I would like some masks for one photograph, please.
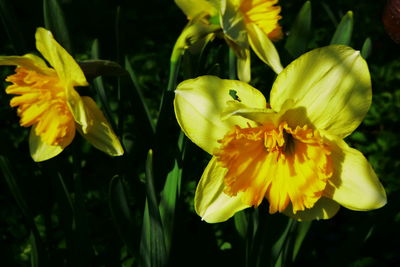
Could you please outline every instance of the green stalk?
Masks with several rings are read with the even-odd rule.
[[[236,56],[233,50],[231,49],[229,49],[229,53],[228,57],[229,61],[229,79],[234,80],[238,79],[237,78],[236,73]]]

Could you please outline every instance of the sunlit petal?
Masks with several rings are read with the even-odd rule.
[[[294,108],[303,108],[307,111],[302,122],[299,116],[298,125],[306,124],[308,119],[318,130],[325,130],[331,134],[344,138],[352,132],[361,122],[369,108],[371,103],[371,86],[370,77],[367,64],[358,51],[346,46],[334,45],[313,50],[303,55],[294,61],[279,74],[273,85],[270,96],[270,101],[271,107],[278,112],[286,99],[292,99],[295,103]]]
[[[206,222],[213,223],[226,221],[235,214],[235,213],[250,206],[242,203],[240,194],[234,197],[226,195],[223,191],[225,186],[224,183],[224,178],[226,171],[226,169],[220,167],[214,157],[208,164],[200,180],[196,190],[195,201],[195,210]]]
[[[41,137],[35,134],[35,126],[33,126],[30,131],[29,142],[29,147],[31,156],[34,161],[39,162],[47,160],[56,156],[62,152],[64,148],[65,147],[59,146],[54,146],[47,144],[41,140]]]
[[[273,69],[275,73],[279,74],[283,68],[281,64],[279,55],[273,43],[272,42],[259,27],[253,24],[247,25],[247,28],[249,41],[250,45],[253,50],[262,61],[268,65]]]
[[[374,171],[369,163],[362,153],[355,149],[351,148],[342,140],[337,140],[331,145],[332,151],[332,157],[334,168],[335,168],[333,177],[330,179],[324,194],[327,197],[331,198],[343,206],[349,209],[362,211],[380,208],[386,204],[387,200],[385,191]]]
[[[221,120],[222,114],[227,106],[227,102],[234,100],[230,93],[235,92],[237,98],[243,105],[258,108],[266,108],[267,104],[262,93],[246,83],[238,81],[220,79],[213,76],[203,76],[198,78],[187,80],[178,85],[174,102],[175,112],[178,122],[185,133],[191,140],[206,151],[211,154],[218,143],[217,140],[221,139],[234,125],[245,126],[249,123],[253,122],[239,116],[232,116],[225,120]]]
[[[91,144],[100,150],[110,155],[114,156],[118,156],[123,155],[124,151],[121,145],[117,136],[113,131],[111,126],[108,122],[104,116],[102,112],[97,106],[93,99],[89,97],[82,97],[86,111],[88,115],[89,126],[86,133],[79,129],[84,138],[88,140]]]

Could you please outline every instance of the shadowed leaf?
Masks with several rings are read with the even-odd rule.
[[[352,11],[348,11],[342,18],[338,26],[337,27],[335,32],[331,40],[330,44],[336,44],[349,45],[351,39],[353,27],[353,13]]]
[[[290,53],[293,58],[296,58],[305,52],[307,48],[311,30],[311,18],[312,20],[311,11],[311,5],[310,1],[306,1],[303,5],[296,18],[291,29],[290,28],[290,33],[286,41],[285,46],[286,50]]]
[[[43,11],[45,26],[46,29],[51,31],[55,37],[55,38],[70,54],[72,49],[70,40],[67,26],[65,21],[63,12],[57,0],[43,0]]]

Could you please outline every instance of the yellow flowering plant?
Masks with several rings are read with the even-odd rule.
[[[280,26],[278,22],[281,17],[279,14],[281,10],[280,6],[276,5],[279,0],[209,0],[174,0],[186,15],[189,20],[189,24],[182,33],[175,46],[174,51],[182,51],[200,40],[211,40],[217,34],[221,33],[229,45],[234,51],[237,57],[237,73],[240,80],[248,82],[251,78],[250,71],[250,46],[258,57],[273,69],[278,74],[283,68],[280,59],[275,47],[271,41],[275,41],[281,39],[283,34]]]
[[[206,221],[211,223],[225,221],[239,211],[252,206],[258,207],[264,199],[268,200],[270,213],[280,212],[298,220],[328,219],[335,215],[339,209],[340,205],[352,210],[364,211],[382,207],[386,202],[386,193],[369,163],[362,153],[346,144],[343,139],[351,134],[361,123],[371,104],[372,93],[370,76],[367,64],[358,51],[346,46],[334,45],[310,51],[292,62],[278,75],[272,87],[268,104],[262,93],[245,82],[221,79],[214,76],[203,76],[181,82],[175,91],[174,107],[177,120],[185,134],[196,144],[212,156],[198,184],[195,196],[195,210]]]
[[[7,77],[6,81],[13,83],[6,88],[6,94],[18,95],[11,99],[10,103],[11,107],[18,107],[17,112],[20,119],[20,125],[24,127],[32,126],[29,138],[29,146],[31,155],[34,161],[43,161],[51,158],[62,152],[64,148],[71,143],[75,135],[76,130],[95,147],[112,156],[122,155],[124,151],[117,137],[102,112],[97,106],[94,100],[87,96],[80,96],[74,87],[81,86],[89,86],[83,72],[77,63],[72,57],[54,38],[51,32],[43,28],[38,28],[35,35],[37,49],[53,68],[49,67],[44,60],[33,54],[28,54],[21,56],[0,56],[0,65],[16,65],[16,73]]]

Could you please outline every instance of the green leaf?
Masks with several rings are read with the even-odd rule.
[[[112,114],[104,87],[104,85],[102,77],[97,77],[93,82],[95,90],[100,98],[100,100],[104,109],[107,120],[109,121],[113,129],[116,129],[116,126],[112,116]],[[97,71],[95,66],[91,64],[96,62],[90,61],[91,63],[87,61],[84,62],[79,62],[80,66],[86,66],[83,68],[86,78],[88,74],[87,71],[89,71],[89,75],[94,75],[92,76],[100,75],[101,70],[99,68]],[[99,58],[99,44],[97,39],[95,39],[92,44],[91,53],[91,57],[94,58]],[[121,68],[118,64],[114,62],[115,64]]]
[[[297,256],[303,242],[308,232],[311,227],[312,223],[312,221],[307,221],[309,222],[298,222],[297,225],[296,234],[293,247],[292,262],[294,262]]]
[[[342,18],[338,26],[337,27],[335,32],[331,40],[330,44],[336,44],[349,45],[351,39],[353,28],[353,13],[352,11],[348,11]]]
[[[143,224],[141,246],[141,253],[142,265],[154,267],[162,266],[166,266],[168,259],[165,243],[164,232],[160,214],[154,186],[153,163],[153,154],[152,150],[149,150],[146,162],[146,201],[145,210],[143,218]]]
[[[286,266],[284,265],[286,258],[287,252],[285,248],[286,248],[288,240],[294,224],[295,224],[295,220],[289,219],[287,225],[285,229],[281,234],[279,238],[273,245],[271,250],[272,260],[273,264],[274,262],[274,266]]]
[[[249,221],[246,215],[245,211],[239,211],[241,212],[237,212],[234,216],[234,221],[235,227],[241,238],[245,239],[247,235],[249,222],[247,221]]]
[[[311,31],[311,22],[312,18],[311,13],[311,2],[307,0],[304,4],[298,14],[289,33],[290,33],[286,41],[285,46],[286,50],[288,51],[293,58],[296,58],[305,52],[307,48],[310,35]]]
[[[338,25],[338,22],[330,7],[325,3],[322,2],[321,4],[327,14],[327,15],[335,27]]]
[[[42,266],[40,264],[40,240],[38,240],[36,235],[31,232],[29,239],[31,246],[31,266],[34,267],[38,267]]]
[[[361,50],[361,54],[364,59],[367,59],[371,53],[372,51],[372,43],[370,38],[368,36],[364,42]]]
[[[114,223],[121,238],[129,250],[132,254],[136,251],[135,232],[133,228],[135,224],[129,207],[127,196],[124,184],[121,177],[115,176],[110,180],[109,191],[109,205],[113,219]]]
[[[176,203],[180,195],[180,187],[181,183],[182,169],[178,163],[175,159],[173,168],[168,174],[161,196],[160,207],[160,215],[162,220],[166,247],[166,252],[169,254],[172,245],[172,241],[175,215]]]
[[[154,134],[155,130],[155,126],[151,117],[150,112],[145,99],[143,95],[142,90],[135,73],[127,57],[125,57],[125,67],[129,74],[135,90],[132,91],[133,106],[135,109],[136,117],[142,120],[143,122],[142,126],[142,130],[150,136]]]
[[[71,53],[71,49],[72,49],[67,26],[65,21],[63,12],[57,0],[43,0],[43,12],[44,18],[45,28],[51,31],[55,37],[55,38],[67,51]]]

